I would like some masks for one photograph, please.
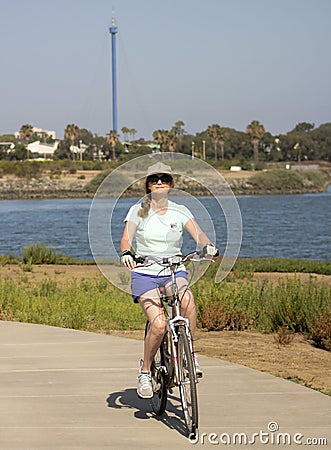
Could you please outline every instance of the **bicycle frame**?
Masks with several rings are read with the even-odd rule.
[[[169,266],[171,273],[171,297],[166,294],[160,294],[160,297],[167,320],[167,332],[169,332],[170,338],[170,344],[171,355],[169,367],[165,368],[168,373],[169,378],[168,381],[168,386],[171,387],[172,383],[178,387],[179,381],[178,356],[177,351],[178,335],[177,328],[180,326],[184,327],[187,336],[189,340],[192,359],[194,359],[194,354],[193,345],[190,328],[189,320],[181,315],[181,302],[175,275],[176,266],[174,265]],[[172,316],[169,318],[169,312],[166,307],[166,304],[172,308]],[[195,373],[195,379],[197,383],[198,381]],[[175,372],[175,376],[173,376],[173,372]]]
[[[198,405],[196,385],[198,381],[195,364],[193,341],[191,334],[189,319],[181,315],[181,297],[184,293],[179,292],[175,274],[177,268],[191,256],[199,254],[197,252],[193,252],[183,257],[181,256],[174,257],[173,260],[164,258],[161,264],[156,258],[149,258],[162,266],[170,269],[171,276],[171,280],[167,287],[169,294],[166,293],[165,288],[159,288],[159,297],[164,310],[167,321],[167,331],[164,336],[159,350],[159,354],[155,355],[152,366],[152,375],[154,395],[152,402],[153,411],[158,415],[162,415],[166,408],[167,391],[172,392],[172,388],[176,386],[179,388],[185,421],[189,435],[194,434],[198,428]],[[149,323],[147,321],[145,334],[148,332]],[[169,307],[173,308],[170,316]]]

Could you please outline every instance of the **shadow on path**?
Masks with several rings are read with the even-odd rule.
[[[137,394],[136,389],[130,388],[109,394],[107,401],[108,407],[116,409],[134,409],[134,417],[138,419],[154,419],[162,423],[171,429],[175,430],[182,435],[186,437],[187,435],[187,431],[183,415],[179,398],[173,395],[168,394],[168,398],[166,411],[162,416],[158,416],[154,413],[153,413],[151,404],[149,400],[140,399]]]

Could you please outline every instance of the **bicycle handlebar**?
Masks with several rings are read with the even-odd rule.
[[[135,262],[141,266],[147,266],[151,265],[155,263],[165,268],[169,268],[173,266],[177,267],[189,260],[193,260],[197,255],[199,258],[199,260],[204,260],[213,261],[213,258],[206,258],[206,254],[202,251],[194,251],[184,255],[177,255],[170,257],[156,257],[150,256],[140,257],[134,256]]]

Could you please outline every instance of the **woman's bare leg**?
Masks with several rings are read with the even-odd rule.
[[[150,323],[150,327],[144,341],[144,355],[143,364],[140,370],[147,371],[151,371],[151,364],[156,353],[161,344],[163,337],[165,333],[167,324],[162,305],[156,290],[153,290],[138,299],[144,313]]]

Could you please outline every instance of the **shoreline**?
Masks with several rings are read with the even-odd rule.
[[[20,192],[0,193],[0,201],[19,200],[49,200],[82,199],[93,199],[95,195],[88,192],[80,191],[43,192],[28,192]],[[316,194],[326,192],[326,190],[315,190],[307,189],[303,190],[297,189],[287,190],[280,192],[276,190],[268,190],[264,191],[256,190],[232,190],[234,196],[255,196],[278,195],[291,195]],[[144,194],[137,193],[133,195],[125,195],[122,197],[142,197]],[[207,196],[204,192],[199,193],[192,193],[190,194],[199,197]],[[113,198],[110,195],[109,198]]]
[[[57,189],[49,189],[45,188],[39,189],[28,189],[21,187],[17,189],[0,190],[0,200],[31,200],[62,199],[94,199],[95,193],[88,192],[83,189],[65,189],[61,188]],[[282,190],[274,189],[258,189],[247,187],[236,187],[230,186],[234,196],[247,196],[280,195],[290,195],[313,194],[327,192],[327,188],[331,183],[327,182],[322,190],[317,188],[293,189],[286,189]],[[185,191],[196,197],[211,196],[207,191],[192,189],[192,191],[185,189]],[[121,197],[140,197],[144,196],[144,193],[139,191],[134,191],[126,193]],[[110,194],[108,198],[113,198]]]
[[[89,185],[101,171],[89,170],[78,170],[73,174],[64,171],[60,176],[52,177],[52,174],[44,173],[42,177],[34,178],[20,178],[12,175],[8,175],[0,178],[0,200],[61,199],[81,199],[94,197],[96,188],[88,190]],[[260,184],[256,182],[256,175],[263,174],[268,178],[268,173],[249,171],[236,172],[226,171],[220,171],[220,174],[231,189],[235,196],[256,195],[285,195],[315,193],[321,193],[326,191],[331,182],[331,170],[323,173],[324,180],[318,184],[312,180],[306,179],[300,185],[292,183],[284,184],[267,179],[268,183]],[[198,183],[191,180],[176,180],[176,189],[183,190],[194,196],[209,196],[210,192]],[[125,191],[123,197],[140,197],[144,195],[144,188],[142,182],[137,182]]]

